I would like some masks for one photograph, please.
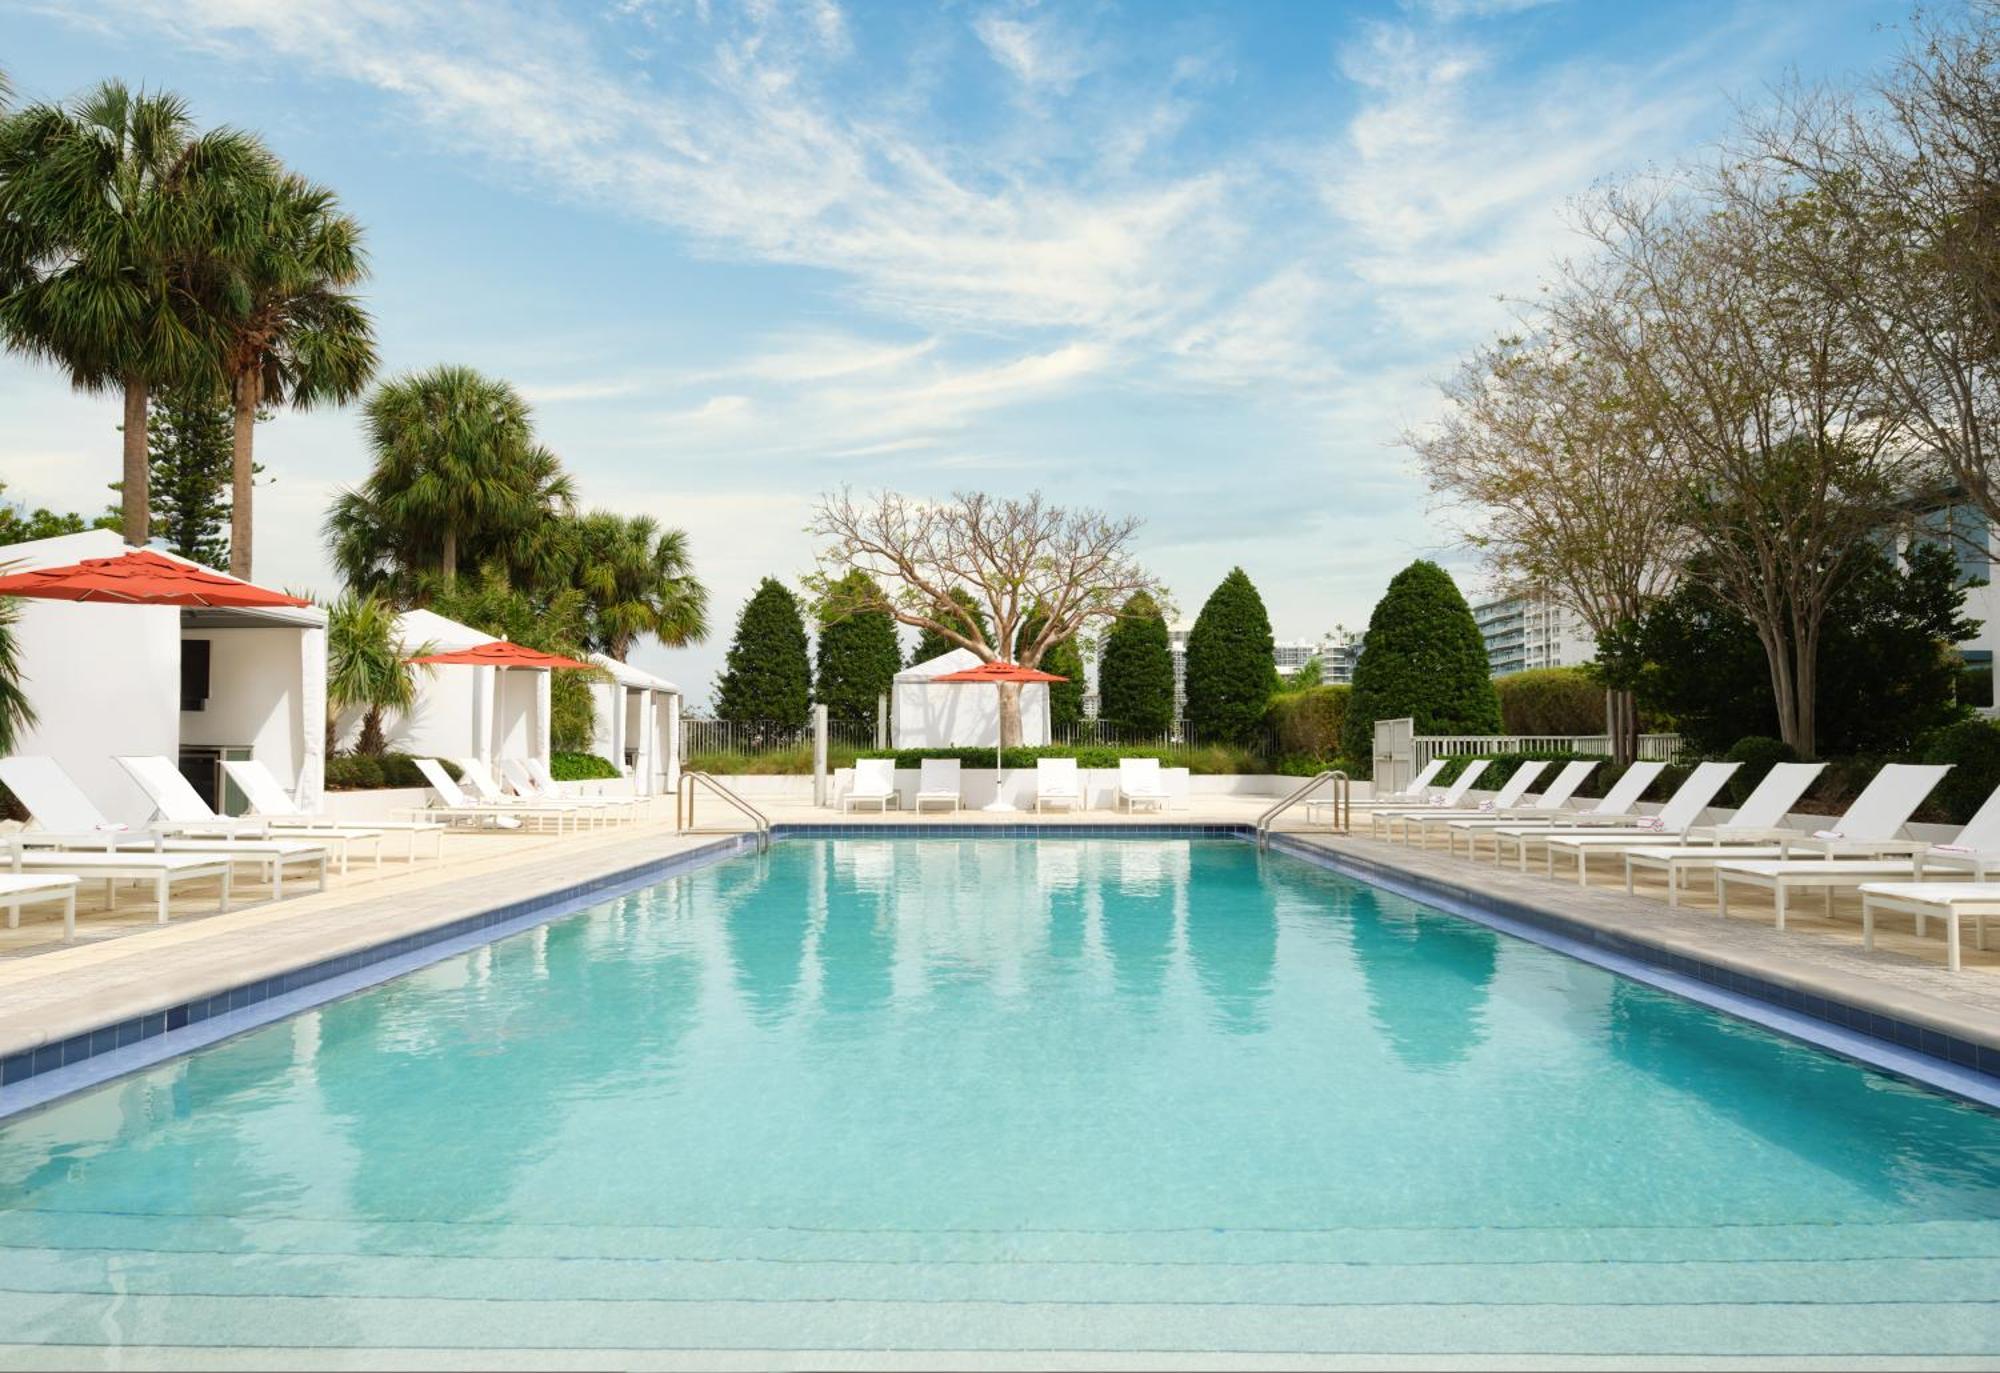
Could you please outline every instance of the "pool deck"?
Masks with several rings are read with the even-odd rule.
[[[212,895],[198,892],[175,902],[172,924],[154,925],[149,902],[130,899],[109,917],[85,903],[75,945],[60,943],[60,923],[48,907],[26,907],[19,931],[0,930],[0,1060],[159,1011],[579,886],[714,844],[719,832],[677,833],[665,803],[651,820],[568,835],[454,833],[447,863],[393,861],[331,878],[328,890],[215,915]],[[1603,876],[1590,888],[1358,836],[1311,832],[1295,819],[1279,832],[1362,872],[1475,904],[1537,912],[1587,932],[1672,953],[2000,1050],[2000,952],[1977,952],[1968,933],[1963,973],[1945,971],[1940,937],[1917,938],[1906,920],[1879,928],[1875,952],[1863,953],[1852,893],[1829,920],[1816,900],[1797,902],[1787,931],[1772,928],[1769,898],[1732,900],[1730,918],[1718,919],[1704,888],[1678,911],[1654,895],[1628,896]],[[923,823],[963,826],[969,834],[997,825],[1252,825],[1269,798],[1221,795],[1161,814],[929,813]],[[772,823],[788,829],[906,827],[918,818],[906,812],[846,814],[806,804],[766,805]]]

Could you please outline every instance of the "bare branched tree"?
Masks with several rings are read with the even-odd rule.
[[[1802,255],[1859,257],[1868,246],[1791,193],[1791,183],[1762,163],[1721,166],[1695,183],[1636,183],[1603,191],[1586,209],[1582,225],[1603,249],[1600,258],[1569,273],[1569,290],[1553,296],[1551,309],[1563,327],[1617,366],[1681,468],[1686,527],[1695,544],[1686,568],[1753,624],[1766,651],[1781,734],[1804,757],[1815,753],[1817,667],[1822,624],[1851,557],[1894,518],[1907,491],[1908,468],[1899,440],[1902,411],[1865,345],[1849,327],[1847,304],[1792,267]]]
[[[1799,203],[1840,231],[1791,241],[1792,270],[1812,277],[1819,292],[1846,305],[1846,321],[1893,390],[1914,452],[1939,461],[1944,479],[1961,488],[1990,518],[2000,519],[2000,226],[2000,7],[1983,0],[1954,21],[1919,14],[1911,41],[1885,76],[1862,99],[1842,90],[1812,87],[1786,90],[1774,110],[1747,123],[1745,151],[1794,178]]]
[[[822,498],[807,529],[821,540],[818,570],[807,582],[830,617],[862,610],[884,610],[902,623],[932,632],[990,662],[1011,661],[1036,668],[1049,648],[1111,619],[1137,591],[1164,601],[1166,591],[1135,557],[1130,545],[1142,521],[1049,504],[1038,492],[1017,500],[961,491],[942,504],[922,501],[889,491],[861,499],[846,489]],[[1002,745],[1017,746],[1022,736],[1018,688],[1001,688]],[[971,621],[951,592],[968,589],[986,613],[985,627]],[[846,579],[857,569],[876,587],[879,598],[863,604],[852,598],[864,579]]]
[[[1670,590],[1689,542],[1682,520],[1678,457],[1662,443],[1648,413],[1616,365],[1538,315],[1524,335],[1503,338],[1477,351],[1441,388],[1448,405],[1438,423],[1406,435],[1435,494],[1465,511],[1467,541],[1480,550],[1501,582],[1543,596],[1573,608],[1602,640]],[[1637,752],[1637,713],[1630,691],[1608,692],[1606,713],[1615,761],[1630,762]],[[1572,316],[1590,308],[1587,301],[1571,300],[1567,307]]]

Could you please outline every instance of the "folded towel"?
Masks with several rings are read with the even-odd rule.
[[[1478,808],[1482,812],[1486,812],[1495,809],[1496,804],[1494,800],[1489,799],[1485,801],[1480,802]]]
[[[1814,838],[1831,840],[1844,838],[1845,837],[1839,830],[1819,830],[1812,833]]]
[[[1970,846],[1958,844],[1934,844],[1930,846],[1931,851],[1941,853],[1968,854],[1975,852]]]
[[[1648,816],[1638,819],[1635,828],[1642,830],[1651,830],[1656,831],[1664,829],[1664,822],[1659,816]]]

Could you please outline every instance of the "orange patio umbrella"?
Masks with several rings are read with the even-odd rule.
[[[311,601],[274,591],[151,550],[137,549],[118,555],[87,559],[68,565],[30,570],[0,577],[0,596],[83,602],[87,601],[160,606],[246,608],[305,608]]]
[[[1067,681],[1066,677],[1012,663],[996,661],[934,678],[934,682],[950,684],[970,684],[991,683],[998,687],[1004,684],[1052,683]],[[1018,809],[1005,801],[1003,788],[1004,774],[1001,763],[1002,743],[996,738],[996,799],[983,809],[991,811],[1012,811]],[[996,711],[996,732],[999,724]]]
[[[508,640],[500,639],[462,649],[429,654],[407,659],[415,664],[483,666],[548,670],[572,670],[595,671],[595,665],[556,654],[536,650]]]

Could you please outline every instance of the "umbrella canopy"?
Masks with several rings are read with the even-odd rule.
[[[150,550],[140,549],[113,556],[87,559],[70,565],[37,569],[0,577],[0,596],[72,601],[95,601],[142,605],[242,608],[306,608],[311,601],[270,590]]]
[[[977,667],[935,677],[934,682],[955,684],[1054,683],[1070,680],[1065,677],[1006,662],[988,662]]]
[[[410,663],[440,665],[463,665],[550,670],[596,670],[594,665],[559,655],[536,650],[508,640],[496,640],[463,649],[436,653],[409,659]]]

